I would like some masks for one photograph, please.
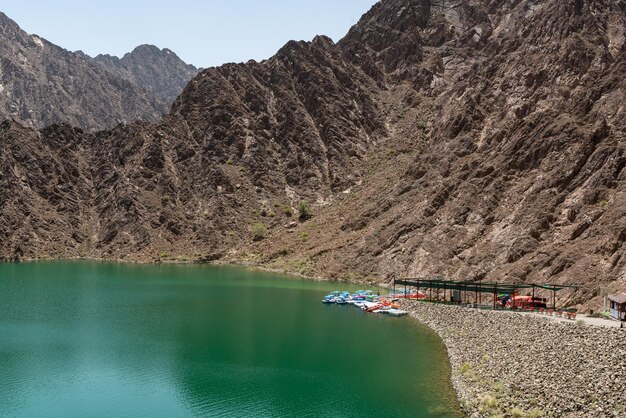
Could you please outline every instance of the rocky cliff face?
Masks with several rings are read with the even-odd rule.
[[[615,2],[382,0],[337,44],[321,36],[309,43],[290,42],[268,61],[207,69],[192,80],[160,124],[135,124],[91,135],[63,126],[36,132],[8,122],[0,131],[2,157],[0,251],[7,258],[84,256],[133,259],[184,257],[246,261],[305,274],[344,279],[366,276],[374,280],[401,275],[483,280],[583,283],[585,288],[568,296],[573,304],[589,300],[610,288],[626,287],[626,238],[624,78],[626,2]],[[293,225],[285,207],[295,207],[302,199],[313,203],[313,219]],[[253,243],[249,229],[256,223],[267,227],[267,239]]]
[[[68,123],[88,130],[110,128],[120,123],[138,120],[156,120],[168,110],[175,97],[196,72],[194,68],[186,65],[170,51],[160,51],[155,47],[140,47],[120,60],[112,57],[100,57],[95,60],[80,52],[75,53],[67,51],[35,35],[30,35],[21,30],[17,24],[0,12],[0,118],[19,121],[28,126],[39,128],[56,123]]]
[[[572,303],[592,299],[608,289],[626,287],[624,165],[624,110],[625,6],[623,2],[472,2],[384,1],[375,6],[339,44],[348,60],[365,71],[380,87],[390,133],[382,148],[374,148],[365,166],[372,170],[346,195],[337,196],[332,205],[318,209],[319,216],[308,227],[256,250],[263,253],[267,264],[277,267],[299,265],[310,271],[323,271],[341,279],[368,274],[375,278],[398,275],[498,281],[584,283],[587,288],[569,296]],[[281,253],[298,249],[283,260]]]
[[[71,129],[67,126],[54,126],[40,132],[29,130],[16,123],[5,123],[0,138],[5,153],[2,180],[8,201],[3,208],[5,237],[2,251],[6,258],[51,254],[78,256],[154,258],[165,252],[195,257],[223,251],[249,242],[249,225],[263,212],[283,216],[283,209],[303,199],[322,202],[360,179],[360,164],[371,144],[387,135],[380,108],[372,99],[369,78],[344,61],[341,51],[327,38],[320,37],[309,43],[289,43],[273,58],[265,62],[208,69],[193,80],[174,104],[173,111],[158,124],[134,124],[91,134]],[[37,217],[34,227],[18,217],[20,213],[38,214],[55,213],[52,218],[59,219],[79,213],[74,219],[79,225],[56,224],[35,246],[24,242],[25,238],[40,234],[40,225],[50,223]],[[68,195],[56,186],[67,182],[86,185],[87,195]],[[67,142],[75,146],[75,158],[53,158],[60,152],[65,156]],[[31,167],[47,166],[51,174],[32,177]],[[59,172],[72,172],[72,179],[59,180]],[[75,207],[73,213],[66,208],[68,199]],[[53,249],[37,250],[50,241]],[[12,200],[11,193],[22,193],[22,198]],[[63,138],[64,142],[51,141],[50,137]],[[281,218],[274,217],[276,227]]]

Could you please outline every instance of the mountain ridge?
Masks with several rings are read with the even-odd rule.
[[[189,79],[197,73],[196,69],[185,64],[175,54],[150,47],[150,55],[139,49],[136,54],[128,53],[122,68],[103,59],[94,59],[80,51],[74,52],[68,51],[36,35],[29,35],[5,14],[0,14],[0,113],[0,117],[18,120],[32,127],[41,128],[52,124],[65,122],[89,130],[111,128],[120,123],[128,123],[138,120],[156,121],[160,116],[168,111],[170,105]]]
[[[95,61],[101,64],[108,70],[114,73],[118,73],[120,77],[130,80],[135,84],[143,88],[155,96],[163,97],[170,105],[182,91],[188,82],[198,73],[199,69],[189,64],[184,63],[173,51],[167,48],[161,49],[151,44],[144,44],[138,46],[132,51],[125,54],[120,58],[114,56],[101,54],[93,58]]]

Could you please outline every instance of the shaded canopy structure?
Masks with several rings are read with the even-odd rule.
[[[552,308],[556,310],[557,293],[565,289],[576,289],[580,287],[575,285],[537,284],[525,284],[496,283],[464,281],[457,281],[438,279],[394,279],[393,283],[394,289],[394,293],[397,286],[404,286],[405,290],[409,288],[426,289],[432,301],[432,294],[433,290],[437,290],[437,298],[440,290],[444,290],[444,301],[446,298],[446,294],[449,289],[451,296],[453,292],[459,292],[462,300],[467,298],[468,293],[474,295],[476,300],[480,303],[482,294],[493,295],[493,304],[495,310],[497,300],[499,294],[507,294],[511,295],[525,291],[531,292],[534,300],[538,291],[547,291],[552,293]]]

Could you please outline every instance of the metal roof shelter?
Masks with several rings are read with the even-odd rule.
[[[553,308],[556,308],[556,296],[558,292],[564,289],[576,289],[580,286],[564,285],[542,284],[527,284],[493,283],[466,281],[458,281],[438,279],[393,279],[394,293],[396,286],[413,287],[420,289],[430,289],[430,299],[432,299],[432,291],[437,289],[437,298],[439,294],[439,290],[444,290],[444,301],[445,299],[447,290],[459,292],[467,298],[467,293],[475,293],[475,301],[480,301],[482,294],[488,294],[493,295],[493,303],[495,308],[498,294],[511,294],[525,290],[532,291],[533,300],[537,291],[544,290],[552,292],[552,296]]]

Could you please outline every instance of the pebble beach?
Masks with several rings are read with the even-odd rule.
[[[557,322],[551,319],[512,312],[481,310],[423,302],[403,301],[401,306],[414,318],[436,331],[446,344],[452,368],[452,381],[465,413],[471,417],[626,417],[626,330],[585,325],[580,321]]]

